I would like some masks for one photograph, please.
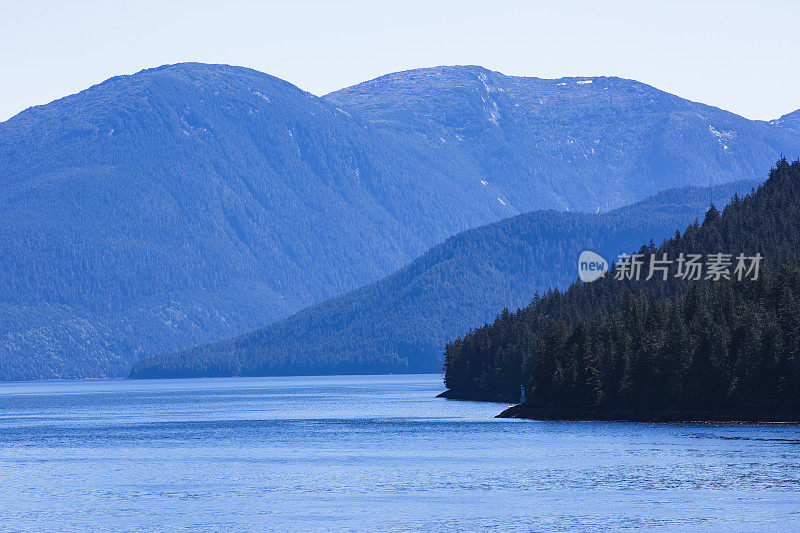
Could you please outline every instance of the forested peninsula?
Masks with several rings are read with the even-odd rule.
[[[546,419],[581,419],[670,421],[800,421],[800,163],[780,160],[763,185],[746,197],[735,196],[721,214],[712,206],[701,225],[698,221],[657,248],[652,242],[638,250],[644,256],[664,257],[730,255],[734,258],[727,275],[685,280],[676,261],[665,274],[648,280],[619,279],[619,263],[603,279],[590,283],[575,283],[566,292],[551,291],[514,313],[504,312],[494,322],[448,344],[444,360],[446,397],[498,401],[519,401],[521,385],[526,389],[526,402],[506,410],[501,416]],[[761,255],[760,275],[739,280],[735,272],[736,254]]]

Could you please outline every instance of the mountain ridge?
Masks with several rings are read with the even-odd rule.
[[[542,96],[524,83],[515,89],[517,100],[503,100],[497,91],[484,103],[473,89],[485,86],[479,78],[459,89],[458,75],[441,88],[420,85],[416,92],[438,92],[434,111],[442,113],[440,123],[407,121],[394,128],[378,127],[362,102],[354,107],[305,92],[286,81],[243,67],[181,62],[110,79],[77,94],[25,110],[0,125],[0,379],[123,376],[134,359],[242,333],[391,274],[429,248],[459,232],[523,212],[549,208],[598,211],[637,200],[674,185],[675,176],[647,170],[662,164],[667,152],[681,180],[703,184],[736,179],[749,171],[720,164],[754,153],[795,152],[799,137],[778,126],[736,121],[745,128],[729,142],[732,159],[721,146],[730,130],[713,115],[717,135],[696,118],[664,128],[672,142],[662,150],[660,140],[629,144],[614,132],[662,126],[638,103],[604,137],[584,129],[612,111],[627,109],[623,91],[609,102],[600,98],[551,98],[549,106],[526,105]],[[392,92],[376,95],[375,106],[406,120],[418,101]],[[547,91],[583,94],[592,84],[577,83]],[[697,135],[705,139],[704,150],[688,151],[683,145]],[[514,102],[525,104],[518,120],[514,115]],[[490,112],[494,101],[501,112],[494,122]],[[641,168],[641,174],[619,171],[624,168]]]
[[[785,114],[777,119],[770,121],[771,124],[774,124],[780,127],[786,128],[796,133],[800,133],[800,109],[795,110],[795,111]]]
[[[420,372],[435,372],[447,341],[492,318],[504,308],[526,306],[536,293],[566,287],[576,279],[576,259],[583,249],[595,249],[611,261],[618,252],[629,251],[643,239],[666,239],[704,212],[708,196],[729,197],[751,191],[758,182],[741,182],[712,189],[693,188],[665,191],[649,199],[605,214],[564,213],[551,210],[522,214],[455,235],[420,256],[417,260],[382,280],[318,304],[278,322],[242,336],[174,354],[166,354],[134,363],[131,377],[205,377],[243,375]]]
[[[363,117],[377,127],[438,142],[452,154],[475,165],[487,183],[496,187],[504,201],[523,212],[544,208],[590,211],[611,209],[653,194],[652,183],[668,182],[670,187],[712,184],[740,179],[756,179],[759,171],[773,163],[783,151],[798,152],[795,135],[764,121],[751,121],[723,109],[684,99],[640,82],[616,77],[575,77],[551,79],[505,75],[478,66],[456,67],[444,66],[393,73],[328,94],[325,98],[360,112]],[[764,149],[748,150],[750,139],[768,136]],[[546,205],[529,203],[531,198],[546,199]],[[575,188],[584,190],[583,197],[575,197]],[[506,182],[507,176],[515,176],[515,183]]]

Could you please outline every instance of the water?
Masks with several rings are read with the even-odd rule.
[[[440,376],[350,376],[342,377],[23,383],[0,383],[0,531],[89,531],[215,530],[234,531],[401,530],[446,531],[492,529],[507,531],[626,528],[779,531],[800,528],[800,427],[792,425],[750,425],[539,422],[493,419],[504,405],[434,399],[442,389]]]

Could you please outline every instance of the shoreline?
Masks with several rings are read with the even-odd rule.
[[[471,401],[475,401],[495,403],[513,404],[519,400],[519,396],[512,398],[506,395],[498,395],[492,399],[481,393],[467,393],[460,391],[456,392],[451,389],[448,389],[434,397],[452,400]]]
[[[679,405],[651,409],[632,406],[606,407],[567,407],[551,405],[519,404],[519,397],[499,394],[494,397],[486,395],[485,391],[468,392],[449,389],[437,395],[437,398],[456,400],[514,404],[498,414],[496,418],[537,420],[546,421],[587,421],[620,422],[671,423],[769,423],[800,424],[800,410],[780,410],[763,406],[734,408],[700,409]]]
[[[680,423],[790,423],[795,424],[800,423],[800,412],[792,411],[778,411],[767,409],[730,409],[724,410],[673,408],[645,410],[614,408],[573,408],[519,404],[506,409],[495,417],[551,421],[589,421],[622,422]]]

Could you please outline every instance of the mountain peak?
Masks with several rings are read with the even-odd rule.
[[[503,76],[502,74],[488,69],[479,65],[441,65],[432,67],[422,67],[389,73],[378,77],[365,83],[403,79],[412,80],[423,80],[427,78],[431,79],[447,77],[454,78],[477,77],[483,75],[495,74]]]
[[[558,78],[543,78],[532,76],[512,76],[477,65],[444,65],[413,69],[391,73],[348,87],[332,92],[324,97],[334,100],[345,98],[350,94],[359,94],[385,92],[399,89],[414,90],[418,92],[444,89],[459,90],[468,90],[482,87],[490,92],[502,92],[511,88],[523,90],[539,90],[546,93],[558,87],[562,93],[565,89],[588,89],[599,90],[618,89],[633,90],[643,93],[657,93],[669,95],[651,86],[634,80],[612,76],[570,76]]]
[[[140,79],[161,78],[165,77],[188,80],[199,80],[206,82],[225,79],[230,80],[257,80],[262,81],[267,80],[287,86],[296,87],[288,82],[274,76],[247,67],[225,64],[194,62],[178,62],[180,63],[166,64],[141,70],[133,74],[113,77],[102,83],[108,83],[115,80],[128,79],[136,80]]]
[[[142,109],[152,104],[154,99],[170,98],[177,105],[183,97],[200,98],[215,96],[225,99],[229,95],[238,95],[249,92],[263,95],[270,93],[296,93],[299,97],[318,98],[277,77],[245,67],[222,64],[212,64],[192,62],[183,62],[144,69],[135,73],[115,76],[74,94],[63,97],[46,104],[30,107],[4,122],[0,126],[17,126],[34,123],[55,115],[62,115],[61,120],[78,121],[93,116],[104,116],[122,110]]]

